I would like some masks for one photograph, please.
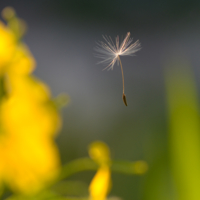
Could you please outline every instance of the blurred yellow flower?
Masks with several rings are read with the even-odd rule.
[[[110,182],[111,176],[109,167],[100,167],[90,184],[89,188],[90,194],[90,200],[105,200],[110,188]]]
[[[0,89],[5,93],[0,100],[0,159],[0,184],[3,183],[7,184],[13,191],[27,194],[31,194],[38,191],[43,188],[58,175],[60,163],[58,151],[53,139],[60,126],[60,118],[56,107],[51,99],[50,93],[47,87],[41,82],[32,76],[31,73],[35,67],[35,61],[25,44],[15,42],[15,35],[0,21],[0,77],[2,84]]]
[[[15,47],[15,38],[13,33],[0,21],[0,74],[1,76],[6,66],[8,65],[12,58],[14,53]]]
[[[89,147],[89,154],[92,159],[99,164],[99,168],[93,179],[90,184],[89,188],[90,196],[90,200],[105,200],[108,193],[111,187],[111,181],[110,162],[110,152],[108,147],[105,143],[98,141],[97,142],[93,142]]]

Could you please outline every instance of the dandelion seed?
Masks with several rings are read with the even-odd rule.
[[[133,39],[131,38],[130,37],[130,33],[129,31],[120,45],[119,42],[119,37],[118,35],[115,39],[115,44],[110,36],[103,36],[105,42],[101,41],[97,43],[97,47],[95,49],[96,52],[98,52],[95,56],[103,60],[97,63],[100,64],[104,64],[109,65],[103,70],[108,69],[108,70],[112,69],[113,70],[115,63],[116,63],[116,61],[119,66],[120,64],[122,75],[123,93],[122,98],[125,105],[127,106],[126,95],[125,97],[124,90],[124,78],[123,69],[121,61],[120,56],[133,56],[135,52],[139,51],[140,49],[140,44],[138,39],[135,43],[132,43]]]
[[[127,106],[127,103],[125,94],[123,92],[122,98],[125,105]]]

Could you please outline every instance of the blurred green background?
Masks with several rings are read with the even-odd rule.
[[[199,162],[199,133],[198,129],[199,116],[198,111],[200,78],[200,0],[170,0],[166,1],[132,0],[7,0],[0,3],[1,10],[6,6],[13,6],[19,17],[23,18],[28,24],[28,32],[25,37],[25,41],[30,48],[37,62],[37,68],[34,74],[49,85],[54,96],[64,92],[69,94],[71,100],[69,106],[62,111],[63,119],[63,128],[57,140],[63,163],[87,155],[87,145],[94,140],[101,140],[107,143],[111,149],[113,159],[142,160],[148,161],[149,171],[143,176],[128,176],[121,174],[113,174],[113,187],[110,195],[114,195],[129,200],[164,200],[183,199],[187,200],[200,199],[200,194],[194,192],[199,184],[198,178],[200,173]],[[115,66],[113,71],[102,71],[104,66],[96,65],[98,59],[93,56],[96,41],[102,40],[102,35],[108,35],[113,38],[118,35],[124,37],[129,30],[134,40],[140,39],[142,49],[133,57],[122,57],[125,80],[125,91],[129,107],[124,106],[121,98],[122,88],[121,72],[119,66]],[[73,180],[82,180],[89,184],[94,172],[84,172],[72,177]],[[174,114],[174,109],[183,99],[183,104],[179,112]],[[185,122],[194,117],[195,124]],[[186,186],[186,182],[192,189],[181,190]],[[188,109],[194,109],[198,113],[189,112]],[[190,137],[182,140],[184,135]],[[180,196],[185,192],[189,195]],[[181,170],[182,165],[187,166]],[[185,176],[190,178],[180,179]],[[186,116],[179,120],[180,116]],[[181,126],[175,126],[178,122]],[[184,97],[188,97],[185,102]]]

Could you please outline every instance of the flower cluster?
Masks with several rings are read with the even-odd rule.
[[[13,9],[9,8],[4,8],[3,15],[8,22],[8,27],[0,20],[0,106],[0,159],[0,184],[2,188],[4,184],[10,187],[13,191],[28,194],[35,193],[45,186],[49,181],[53,180],[58,173],[60,163],[57,148],[54,143],[53,139],[60,125],[60,118],[56,107],[51,99],[50,92],[46,85],[37,79],[31,74],[35,67],[35,61],[28,48],[20,39],[20,30],[22,30],[23,23],[16,17]]]
[[[111,186],[111,179],[110,166],[111,162],[110,158],[110,154],[108,146],[106,144],[99,141],[95,142],[93,142],[89,147],[89,152],[90,156],[99,166],[99,168],[96,174],[90,184],[89,188],[90,196],[90,200],[104,200],[106,197],[108,193]]]

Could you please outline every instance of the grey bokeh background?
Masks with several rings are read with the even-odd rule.
[[[6,5],[14,7],[19,17],[23,18],[27,23],[29,28],[25,40],[37,62],[37,68],[34,74],[49,85],[54,96],[64,92],[70,95],[71,101],[67,108],[62,111],[63,119],[63,128],[57,139],[63,163],[82,156],[87,156],[87,145],[94,140],[104,140],[110,147],[114,159],[145,160],[149,163],[149,171],[144,177],[135,177],[118,174],[113,174],[113,187],[111,194],[116,195],[128,200],[157,199],[164,199],[166,195],[165,187],[168,183],[167,132],[168,130],[163,69],[167,62],[176,58],[182,61],[190,63],[194,70],[197,84],[199,88],[200,69],[199,65],[200,61],[200,0],[194,0],[152,0],[134,1],[126,0],[9,0],[1,1],[0,6],[1,11]],[[142,48],[134,57],[122,57],[125,79],[125,91],[129,107],[125,107],[122,101],[122,84],[120,66],[115,66],[113,71],[101,71],[106,66],[96,65],[98,59],[93,56],[94,52],[95,42],[102,39],[102,35],[109,35],[113,38],[117,35],[124,36],[130,31],[134,41],[140,40]],[[83,173],[78,177],[89,183],[93,173]]]

